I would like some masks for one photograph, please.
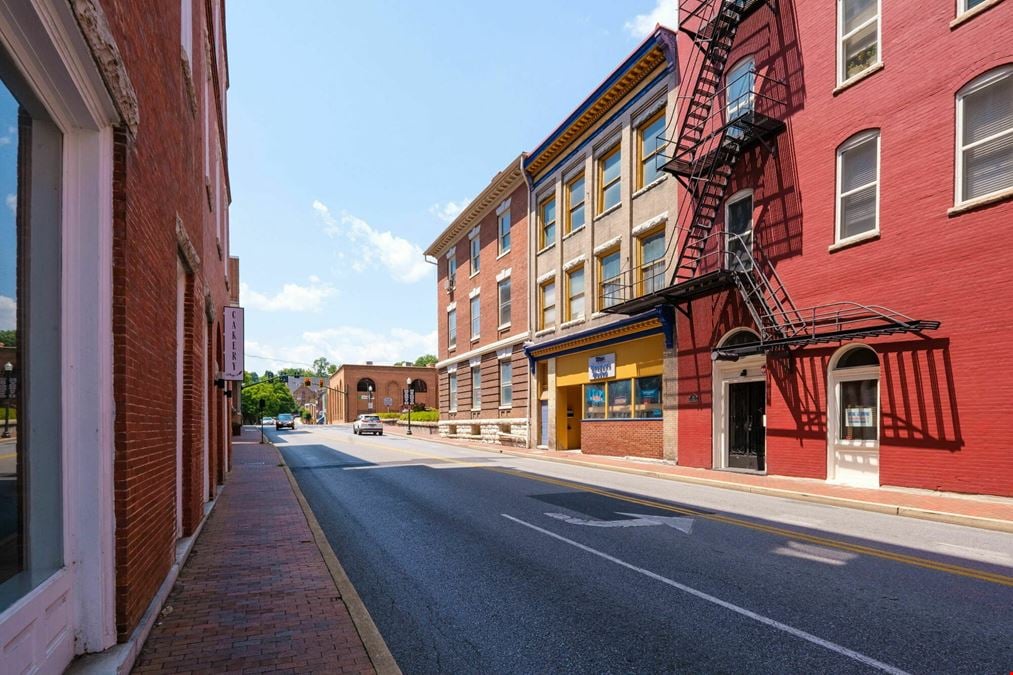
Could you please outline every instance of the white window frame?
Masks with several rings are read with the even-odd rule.
[[[726,250],[726,257],[729,253],[729,234],[728,229],[730,218],[730,210],[733,205],[748,198],[751,204],[749,224],[749,247],[748,251],[750,258],[750,270],[752,265],[755,237],[755,229],[754,214],[756,207],[754,196],[754,192],[752,188],[746,188],[737,192],[725,201],[724,219]]]
[[[456,308],[448,311],[447,313],[448,319],[448,349],[456,348],[457,338],[457,321]]]
[[[862,343],[843,346],[831,358],[827,373],[828,382],[827,411],[827,442],[828,446],[827,459],[827,480],[838,480],[835,451],[852,449],[879,452],[882,430],[882,355],[872,350],[880,360],[880,364],[875,366],[864,366],[838,370],[837,365],[846,354],[855,349],[872,348]],[[875,440],[840,440],[840,383],[875,379],[877,383],[876,408],[877,412]]]
[[[480,364],[471,366],[471,378],[472,392],[471,411],[481,411],[481,368]]]
[[[470,339],[473,341],[479,339],[481,326],[481,306],[480,295],[476,295],[469,299],[469,311],[470,333]]]
[[[449,399],[448,406],[448,412],[457,412],[458,408],[458,389],[457,372],[448,372],[448,395]]]
[[[497,316],[500,329],[511,326],[512,296],[512,291],[511,278],[507,277],[497,282]],[[509,289],[511,296],[505,304],[503,300],[503,291],[504,287]],[[506,321],[503,320],[504,305],[506,308]]]
[[[968,0],[957,0],[957,15],[958,17],[962,16],[979,8],[991,4],[988,0],[986,0],[975,7],[970,8],[967,6]]]
[[[870,129],[854,135],[839,146],[836,152],[836,181],[835,228],[834,237],[835,245],[839,245],[862,240],[880,235],[881,149],[881,134],[879,129]],[[876,146],[876,160],[875,227],[871,230],[867,231],[845,238],[841,238],[842,212],[842,204],[845,197],[868,188],[871,183],[859,187],[845,193],[841,192],[843,156],[846,152],[870,140],[875,138]]]
[[[725,104],[724,109],[725,121],[728,122],[741,116],[743,111],[752,112],[755,108],[756,84],[756,68],[754,54],[741,59],[726,71],[725,82]],[[747,101],[737,101],[733,104],[728,98],[731,91],[732,83],[744,76],[746,72],[751,72],[753,77]],[[736,74],[736,70],[743,70],[744,72]]]
[[[480,241],[480,236],[477,235],[469,239],[469,260],[471,269],[469,276],[473,276],[479,273],[481,264],[480,259],[481,250]]]
[[[1013,133],[1013,129],[998,133],[973,143],[967,146],[963,146],[964,99],[969,95],[975,93],[1008,77],[1013,77],[1013,65],[1005,65],[991,70],[978,76],[959,90],[956,96],[955,177],[955,206],[987,200],[1011,189],[1003,188],[994,192],[972,198],[964,198],[963,191],[964,163],[963,158],[965,152],[969,149]]]
[[[511,227],[512,229],[511,213],[509,209],[501,213],[497,217],[497,226],[498,254],[501,255],[508,253],[511,249]],[[508,224],[505,234],[503,229],[504,219]],[[504,237],[506,240],[506,244],[504,247]]]
[[[837,56],[836,79],[838,87],[862,77],[883,63],[882,16],[882,0],[876,0],[877,6],[875,17],[864,22],[845,34],[843,33],[844,21],[843,4],[848,0],[837,0]],[[877,60],[865,69],[849,77],[844,77],[845,58],[844,51],[844,41],[870,25],[873,21],[877,21]]]
[[[512,393],[512,361],[509,359],[501,359],[499,362],[499,376],[500,380],[499,395],[499,408],[511,408],[513,404]],[[504,379],[504,367],[510,368],[510,377]],[[510,392],[510,400],[504,403],[504,394],[508,389]]]

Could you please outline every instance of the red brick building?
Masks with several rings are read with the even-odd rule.
[[[0,151],[13,235],[0,246],[6,256],[0,287],[0,309],[13,308],[0,327],[17,329],[17,430],[13,477],[1,487],[13,491],[0,516],[0,642],[4,670],[58,672],[78,653],[103,652],[110,668],[127,668],[166,598],[182,560],[228,472],[232,385],[224,381],[223,307],[238,300],[238,264],[229,265],[229,190],[225,128],[227,77],[224,0],[134,3],[99,0],[43,0],[31,3],[8,3],[0,16],[0,115],[12,139]]]
[[[824,479],[860,485],[886,485],[1013,496],[1013,417],[1008,414],[1013,386],[1003,378],[1006,359],[995,354],[1011,326],[1005,311],[1013,298],[1003,254],[1013,242],[1013,59],[1006,47],[1013,38],[1013,4],[997,0],[926,4],[847,0],[831,3],[749,0],[689,0],[681,3],[678,54],[682,96],[677,124],[667,133],[664,170],[679,179],[679,239],[668,255],[665,289],[639,294],[633,280],[623,282],[624,298],[608,311],[631,316],[654,307],[676,307],[679,464]]]
[[[344,364],[330,378],[325,395],[328,422],[334,424],[351,423],[359,414],[385,412],[398,412],[403,410],[403,393],[410,379],[416,403],[435,410],[439,399],[438,384],[435,367],[428,367],[375,365],[368,361],[366,364]]]
[[[533,255],[528,229],[528,189],[523,172],[523,154],[501,171],[424,252],[437,262],[437,299],[440,432],[444,437],[477,438],[490,442],[527,444],[528,366],[522,346],[530,334],[528,307],[528,261]]]

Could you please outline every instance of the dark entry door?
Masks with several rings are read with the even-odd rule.
[[[728,387],[728,448],[727,467],[761,471],[765,470],[765,429],[764,425],[765,403],[765,381],[730,383]]]

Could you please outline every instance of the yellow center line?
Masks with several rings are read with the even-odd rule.
[[[674,506],[653,500],[634,497],[580,483],[543,476],[520,470],[483,466],[486,470],[591,493],[617,500],[702,519],[745,528],[787,538],[910,565],[1006,586],[1013,587],[1013,576],[1004,575],[900,553],[892,552],[872,547],[799,532],[774,526],[760,524],[733,517]],[[354,445],[364,445],[423,458],[470,466],[474,466],[474,462],[402,449],[356,439]]]

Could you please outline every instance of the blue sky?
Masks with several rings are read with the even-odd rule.
[[[241,257],[242,303],[246,310],[247,370],[258,371],[309,362],[321,355],[337,363],[389,363],[436,351],[436,272],[420,253],[468,201],[519,152],[535,147],[658,23],[673,24],[675,0],[518,0],[512,3],[437,0],[430,2],[379,0],[246,0],[229,6],[228,37],[230,74],[229,131],[232,254]]]

